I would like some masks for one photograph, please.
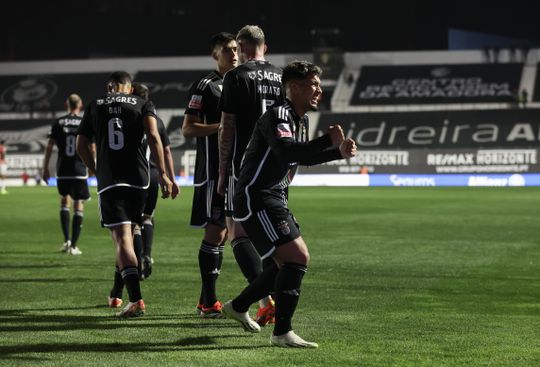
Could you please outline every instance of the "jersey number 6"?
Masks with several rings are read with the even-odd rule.
[[[113,118],[108,121],[108,133],[109,147],[114,150],[121,150],[124,146],[124,135],[122,129],[122,120],[118,118]]]

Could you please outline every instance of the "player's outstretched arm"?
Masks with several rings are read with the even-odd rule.
[[[340,152],[343,158],[349,158],[353,157],[356,153],[356,146],[355,141],[349,138],[348,138],[341,143],[339,147]]]
[[[234,141],[234,137],[236,128],[236,115],[230,113],[222,112],[221,121],[219,127],[218,141],[219,149],[219,174],[217,190],[219,194],[223,195],[225,194],[226,178],[232,159],[232,149]]]
[[[166,198],[170,196],[172,192],[172,188],[173,184],[167,175],[167,172],[165,167],[163,147],[159,134],[157,126],[157,121],[155,117],[148,115],[144,117],[143,122],[145,133],[147,137],[148,145],[149,146],[159,172],[159,178],[162,194],[162,198]]]

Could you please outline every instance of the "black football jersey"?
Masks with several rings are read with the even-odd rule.
[[[252,134],[255,123],[264,112],[272,107],[281,105],[284,101],[284,93],[281,80],[282,70],[267,61],[251,60],[226,73],[223,84],[223,90],[220,101],[220,110],[229,113],[236,115],[236,132],[233,150],[233,157],[232,174],[237,179],[243,154]]]
[[[143,118],[148,115],[156,117],[155,107],[151,101],[146,101],[137,96],[120,93],[110,93],[90,103],[87,107],[79,129],[78,133],[95,140],[97,153],[96,175],[98,182],[98,194],[112,187],[123,186],[138,188],[147,188],[149,184],[149,165],[146,155],[146,147],[143,141],[144,135]]]
[[[68,114],[57,119],[52,125],[48,136],[53,139],[58,149],[58,154],[56,168],[56,172],[57,178],[84,179],[88,176],[86,167],[76,152],[76,137],[82,118],[74,114]]]
[[[219,101],[222,93],[223,79],[221,75],[216,71],[214,71],[194,83],[190,88],[188,104],[184,114],[196,116],[205,124],[212,124],[219,123],[221,115],[219,108]],[[218,133],[207,136],[197,137],[197,150],[194,180],[194,184],[201,184],[210,179],[216,179],[218,176],[219,160],[218,143]]]
[[[287,189],[294,176],[298,165],[312,165],[342,158],[338,148],[329,149],[332,144],[329,135],[324,135],[308,142],[309,130],[309,123],[307,115],[299,117],[287,102],[284,105],[270,109],[257,121],[250,141],[244,155],[235,191],[234,219],[241,221],[249,218],[254,209],[263,209],[265,197],[273,197],[286,203],[287,199]],[[240,206],[235,204],[241,202]]]

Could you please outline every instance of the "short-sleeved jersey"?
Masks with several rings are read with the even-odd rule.
[[[57,178],[84,179],[88,176],[86,167],[76,152],[76,137],[82,118],[74,114],[68,114],[57,119],[52,125],[48,135],[55,143],[58,149],[58,155],[56,169]]]
[[[243,221],[250,217],[253,211],[265,207],[265,198],[276,198],[285,203],[287,202],[287,189],[295,174],[298,165],[312,165],[342,158],[338,148],[328,149],[332,144],[329,136],[325,135],[308,142],[309,130],[309,123],[307,115],[299,117],[287,102],[284,105],[270,109],[256,123],[253,134],[245,153],[235,191],[234,212],[233,219]]]
[[[198,117],[204,124],[214,124],[220,122],[221,113],[218,107],[223,85],[223,77],[216,71],[214,71],[192,84],[189,94],[188,105],[185,111],[185,115],[190,115]],[[216,179],[218,176],[219,160],[218,143],[218,133],[197,138],[197,150],[194,180],[195,185],[202,184],[211,179]]]
[[[6,149],[4,145],[0,144],[0,164],[5,164],[6,162],[5,156],[6,154]]]
[[[163,148],[164,148],[170,145],[170,141],[166,131],[166,129],[162,120],[162,119],[157,116],[156,116],[158,132],[162,143]],[[149,162],[151,168],[157,168],[153,155],[150,154]],[[146,146],[147,146],[146,140],[145,142]]]
[[[284,94],[281,80],[282,70],[267,61],[261,60],[251,60],[226,73],[223,84],[223,90],[220,101],[220,111],[236,115],[236,132],[233,150],[232,174],[237,179],[243,154],[252,134],[255,123],[265,111],[273,106],[281,105],[284,101]]]
[[[96,175],[98,182],[98,194],[112,187],[123,186],[143,189],[149,186],[149,166],[143,141],[144,135],[143,118],[148,115],[156,117],[155,107],[151,101],[147,102],[138,96],[119,93],[110,93],[90,103],[87,107],[82,121],[80,125],[78,133],[95,140],[97,153]]]

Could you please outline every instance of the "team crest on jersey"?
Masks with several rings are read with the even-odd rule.
[[[249,78],[254,80],[255,78],[256,80],[257,74],[255,71],[252,71],[247,73]]]
[[[292,137],[292,133],[291,131],[288,123],[279,123],[277,126],[277,136],[281,138],[286,137]]]
[[[290,228],[287,221],[283,220],[284,221],[280,221],[277,225],[278,230],[284,235],[289,235],[290,233]]]
[[[189,103],[188,107],[192,109],[201,109],[202,107],[202,96],[200,95],[193,95]]]

